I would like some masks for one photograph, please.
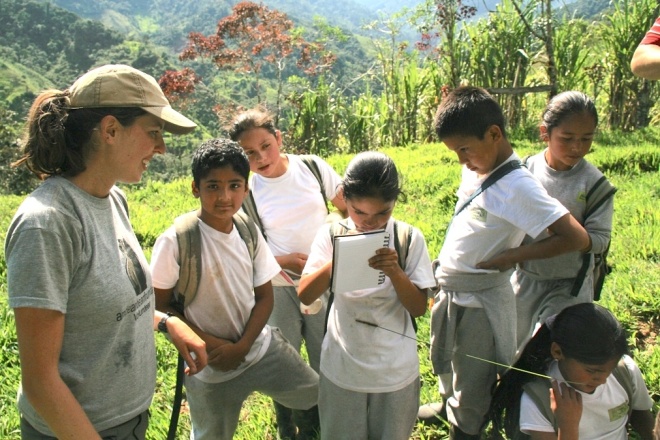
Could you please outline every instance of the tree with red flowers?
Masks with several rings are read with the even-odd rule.
[[[249,1],[245,1],[235,5],[232,10],[232,14],[219,20],[216,33],[208,36],[193,31],[189,34],[187,46],[180,55],[180,60],[194,60],[201,56],[210,59],[221,70],[231,69],[240,72],[254,74],[253,84],[258,103],[262,103],[262,94],[260,84],[261,75],[265,66],[272,66],[277,75],[277,107],[276,118],[279,114],[285,70],[289,61],[295,62],[295,66],[306,75],[314,75],[330,68],[336,59],[335,55],[325,49],[322,43],[305,41],[300,30],[294,29],[292,21],[283,13]]]
[[[168,70],[163,75],[158,81],[159,85],[170,102],[170,103],[174,103],[178,101],[184,100],[195,90],[195,84],[199,83],[202,79],[190,68],[186,67],[180,71]]]

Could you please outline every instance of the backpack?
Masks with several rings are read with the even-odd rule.
[[[406,223],[395,220],[393,227],[396,238],[394,242],[394,247],[398,255],[398,262],[400,267],[405,271],[407,258],[410,246],[413,230],[412,226]],[[330,225],[329,231],[331,242],[334,246],[334,237],[340,235],[345,235],[349,228],[342,222],[335,222]],[[326,330],[331,306],[334,299],[334,293],[331,288],[326,311],[326,317],[325,323]],[[411,316],[412,324],[416,333],[417,330],[416,319]],[[330,280],[330,285],[332,285],[332,280]]]
[[[180,266],[179,273],[179,278],[173,290],[174,297],[172,306],[183,315],[184,308],[192,302],[197,292],[202,270],[201,261],[201,233],[198,221],[198,211],[196,210],[177,217],[174,222],[179,253]],[[251,258],[254,262],[258,237],[257,227],[247,215],[238,211],[233,217],[233,222],[240,236],[245,243]],[[183,357],[179,353],[177,365],[175,392],[170,423],[166,440],[174,440],[176,436],[176,430],[181,406],[185,365]]]
[[[612,267],[607,263],[607,257],[610,247],[611,239],[602,253],[598,254],[587,253],[583,255],[583,261],[576,278],[571,293],[572,296],[577,296],[583,284],[591,262],[592,254],[594,259],[593,278],[593,299],[599,301],[605,278],[612,271]],[[611,184],[605,176],[602,176],[589,191],[586,196],[586,210],[583,222],[586,223],[587,218],[591,215],[616,193],[617,189]]]
[[[255,200],[251,189],[249,189],[248,194],[243,203],[242,206],[243,211],[250,217],[259,229],[264,237],[266,239],[264,228],[258,213]],[[325,205],[327,210],[328,201],[324,190],[324,186],[320,171],[317,164],[314,160],[312,155],[300,155],[298,156],[309,169],[319,183],[320,191]]]
[[[198,210],[178,216],[174,222],[179,252],[180,268],[178,281],[174,288],[174,301],[172,305],[182,314],[184,308],[190,304],[196,295],[202,269],[201,264],[201,234],[198,222]],[[245,214],[239,211],[233,217],[233,222],[240,236],[247,246],[250,257],[254,261],[258,237],[258,232],[255,223]]]
[[[552,423],[557,431],[557,422],[550,406],[550,394],[549,390],[551,386],[550,380],[538,378],[526,383],[522,388],[530,397],[546,419]],[[628,417],[632,412],[632,402],[635,389],[632,375],[630,371],[627,367],[623,358],[622,358],[612,372],[612,374],[626,392],[628,400]],[[523,440],[531,437],[519,431],[515,436],[515,440]]]

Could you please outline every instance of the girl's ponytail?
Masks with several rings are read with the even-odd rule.
[[[145,115],[146,111],[139,107],[104,107],[70,108],[69,91],[46,90],[37,97],[29,110],[22,150],[23,157],[11,165],[13,166],[24,165],[41,179],[54,175],[75,176],[85,170],[90,153],[97,148],[97,143],[92,142],[92,135],[104,117],[111,116],[117,119],[122,126],[131,126],[139,116]]]
[[[66,137],[65,126],[68,116],[68,91],[46,90],[35,99],[28,113],[25,136],[23,140],[23,157],[12,165],[17,166],[24,163],[28,169],[41,178],[55,174],[60,174],[66,160]]]
[[[493,423],[493,432],[501,433],[503,429],[508,438],[513,438],[519,429],[520,402],[525,384],[535,379],[535,375],[526,372],[544,374],[552,358],[550,352],[551,340],[551,332],[548,324],[544,323],[538,330],[524,348],[517,362],[500,379],[495,385],[488,418]]]

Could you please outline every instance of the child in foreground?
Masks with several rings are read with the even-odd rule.
[[[256,246],[253,257],[234,224],[234,215],[239,210],[248,190],[249,161],[240,145],[227,139],[215,139],[203,143],[194,154],[192,160],[192,193],[200,202],[198,225],[201,236],[201,269],[197,293],[182,312],[172,305],[180,300],[179,292],[175,292],[181,267],[188,262],[181,262],[175,227],[171,227],[159,237],[154,245],[151,264],[157,308],[176,315],[189,324],[206,343],[209,365],[194,378],[186,377],[185,382],[193,430],[191,439],[231,440],[236,430],[243,401],[254,391],[258,391],[291,408],[308,409],[317,404],[318,377],[280,333],[266,324],[273,306],[273,293],[270,280],[281,270],[261,235],[255,232]]]
[[[541,183],[551,196],[561,202],[584,227],[589,235],[590,246],[582,252],[576,251],[551,258],[524,262],[519,264],[512,278],[516,299],[518,326],[518,346],[522,347],[542,322],[548,317],[557,313],[567,306],[581,302],[591,302],[594,298],[594,281],[593,277],[594,255],[603,253],[608,248],[612,225],[614,189],[599,170],[583,157],[590,151],[598,121],[595,103],[582,92],[570,91],[557,94],[547,105],[540,128],[541,137],[548,147],[541,152],[526,159],[526,167]],[[543,233],[534,240],[527,236],[523,243],[537,241],[547,237],[548,233]]]
[[[423,315],[426,311],[427,289],[435,285],[425,240],[419,230],[413,227],[404,270],[399,264],[397,252],[394,248],[395,222],[392,213],[401,193],[398,172],[392,160],[382,153],[366,152],[358,154],[349,164],[341,186],[349,217],[346,221],[346,231],[365,232],[384,228],[390,235],[389,247],[380,248],[369,261],[370,267],[381,271],[387,276],[379,287],[337,294],[330,308],[321,356],[319,400],[319,410],[323,439],[408,439],[414,426],[419,400],[420,381],[416,337],[411,318]],[[329,288],[332,269],[333,245],[330,232],[333,225],[326,225],[320,229],[315,239],[300,282],[299,295],[303,303],[310,304]],[[360,321],[371,323],[383,328],[364,324]],[[403,222],[398,222],[398,228],[404,227]]]
[[[489,414],[496,432],[506,432],[506,438],[514,438],[519,429],[533,440],[562,439],[598,440],[611,439],[624,440],[628,438],[627,423],[645,440],[652,440],[654,419],[650,410],[653,404],[639,369],[633,360],[628,356],[627,335],[615,317],[606,309],[593,303],[580,303],[566,308],[559,313],[548,318],[525,347],[518,361],[500,380],[494,394]],[[551,381],[520,370],[550,376]]]
[[[495,383],[498,367],[473,357],[492,360],[505,365],[511,365],[516,350],[516,322],[515,299],[510,280],[513,266],[523,261],[548,257],[588,248],[588,234],[561,204],[549,196],[541,185],[520,163],[507,138],[504,127],[504,116],[499,105],[484,89],[473,87],[459,87],[443,99],[436,114],[435,127],[438,137],[458,158],[464,166],[455,215],[448,229],[438,258],[440,265],[435,274],[441,288],[436,295],[431,320],[431,358],[434,371],[439,377],[439,389],[450,425],[450,439],[478,439],[490,404],[490,390]],[[524,236],[536,237],[548,228],[552,234],[543,240],[520,246]],[[479,194],[482,184],[492,175],[508,168],[508,172]],[[420,408],[420,420],[425,408]]]

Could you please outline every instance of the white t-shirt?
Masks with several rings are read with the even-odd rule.
[[[605,384],[600,386],[591,394],[581,392],[583,407],[579,428],[579,439],[584,440],[624,440],[628,438],[626,428],[628,415],[623,406],[628,400],[626,391],[613,375],[610,375]],[[521,432],[527,433],[531,431],[544,432],[554,432],[553,424],[547,420],[527,393],[523,393],[521,400],[520,425]],[[653,403],[639,369],[633,360],[628,356],[624,356],[624,361],[632,376],[634,388],[633,399],[631,405],[633,410],[651,410]],[[547,374],[561,382],[565,381],[555,360],[550,366]]]
[[[281,269],[263,239],[259,234],[253,263],[246,245],[235,226],[228,235],[219,231],[198,220],[201,233],[202,253],[202,270],[197,294],[191,303],[184,310],[185,316],[190,322],[205,332],[220,338],[237,341],[242,335],[255,303],[253,287],[265,284],[278,274]],[[175,286],[179,276],[179,254],[175,230],[172,225],[155,242],[152,254],[151,265],[154,287],[162,289],[169,289]],[[208,366],[194,377],[205,382],[213,383],[226,381],[237,376],[251,365],[261,359],[270,342],[270,327],[266,325],[252,346],[244,362],[235,370],[224,372]]]
[[[267,178],[252,172],[249,183],[260,219],[264,228],[268,245],[275,256],[287,255],[295,252],[309,254],[312,242],[319,227],[324,224],[327,213],[327,209],[323,202],[318,181],[299,156],[288,154],[289,165],[287,170],[282,176],[275,178]],[[318,166],[324,186],[323,190],[329,201],[336,197],[341,178],[330,165],[315,155],[314,160]]]
[[[534,238],[569,211],[548,194],[541,184],[525,168],[513,170],[472,200],[470,204],[453,219],[439,255],[442,271],[447,274],[458,273],[496,272],[495,270],[477,269],[476,265],[497,255],[505,250],[519,246],[526,234]],[[482,184],[486,177],[478,178],[477,174],[464,167],[461,184],[457,192],[458,197],[457,210],[464,202]],[[504,163],[518,158],[514,153]]]
[[[402,389],[418,377],[419,371],[416,337],[409,313],[400,302],[390,279],[386,277],[384,283],[377,288],[360,290],[335,295],[328,319],[327,332],[322,345],[320,369],[325,376],[339,387],[358,392],[389,392]],[[423,289],[435,286],[431,265],[423,235],[414,227],[407,258],[405,272],[416,286]],[[333,248],[330,238],[329,225],[319,228],[303,273],[313,273],[332,258]],[[406,335],[401,336],[389,331],[359,323],[356,318]],[[394,219],[390,218],[386,228],[393,238]],[[348,219],[349,229],[355,228],[354,223]],[[394,248],[394,240],[390,240],[389,248]]]

